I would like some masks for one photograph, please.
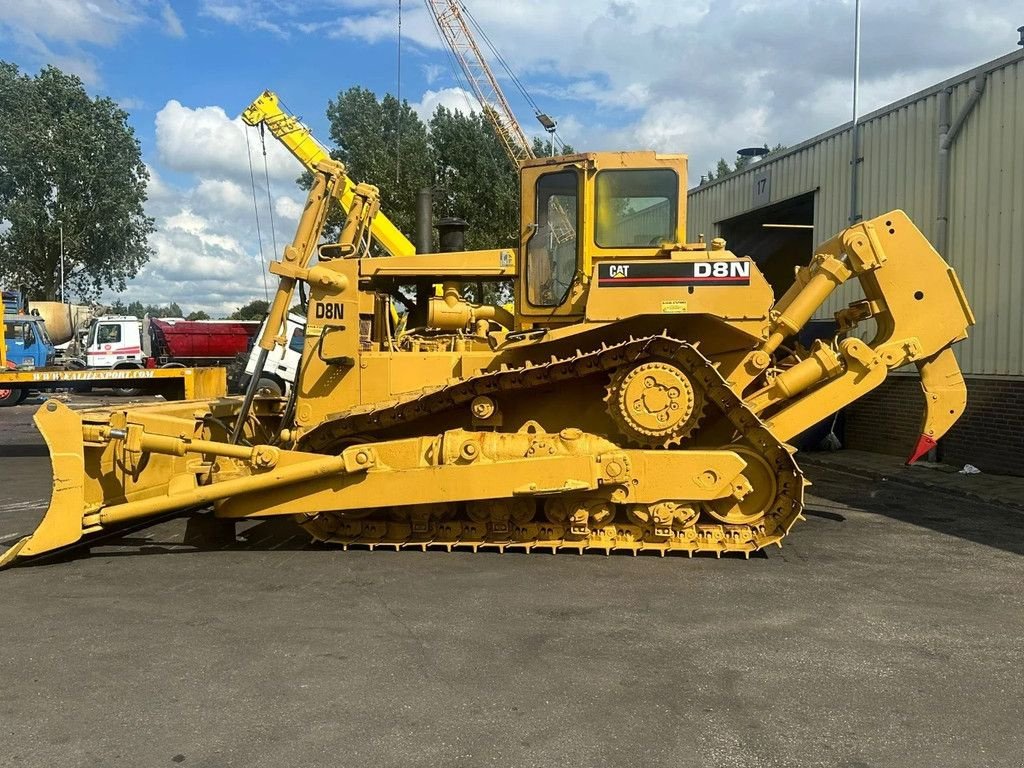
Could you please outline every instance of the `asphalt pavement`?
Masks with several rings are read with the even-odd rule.
[[[894,482],[873,482],[832,467],[814,467],[806,521],[797,525],[783,547],[745,561],[741,558],[355,551],[316,546],[287,520],[247,523],[230,543],[183,519],[164,521],[64,559],[0,572],[0,681],[0,764],[16,766],[745,766],[1020,766],[1024,752],[1024,596],[1024,512]],[[36,525],[50,491],[49,464],[23,407],[0,410],[0,548]]]

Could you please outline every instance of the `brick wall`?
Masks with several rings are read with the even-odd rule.
[[[923,407],[920,382],[917,377],[892,376],[878,388],[846,409],[845,446],[852,449],[865,450],[904,456],[909,456],[919,436]]]
[[[940,441],[939,460],[954,466],[973,464],[984,472],[1024,476],[1024,384],[1023,380],[967,377],[968,405],[965,413],[945,438]],[[875,391],[846,409],[846,425],[844,445],[848,448],[907,456],[916,442],[923,408],[919,379],[915,376],[893,376]]]

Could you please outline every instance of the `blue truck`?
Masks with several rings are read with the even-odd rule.
[[[23,313],[24,306],[20,291],[12,290],[2,290],[3,308],[3,331],[0,340],[2,347],[0,358],[4,368],[18,370],[44,369],[53,365],[56,353],[55,348],[47,334],[43,319],[37,316]],[[16,388],[0,388],[0,406],[17,404],[28,395],[28,390]]]

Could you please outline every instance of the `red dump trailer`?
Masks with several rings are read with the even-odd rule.
[[[238,354],[248,353],[254,344],[261,325],[259,321],[211,320],[196,321],[150,318],[148,325],[147,367],[158,367],[170,364],[189,366],[211,366],[230,365]]]

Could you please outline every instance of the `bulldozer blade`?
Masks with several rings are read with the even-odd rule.
[[[84,448],[82,442],[82,421],[77,413],[56,401],[49,400],[36,412],[34,420],[49,449],[53,478],[53,488],[50,503],[44,517],[34,532],[0,554],[0,568],[6,567],[17,560],[55,550],[78,542],[85,532],[83,525],[84,493]]]
[[[937,441],[948,431],[964,412],[967,401],[967,391],[964,379],[952,349],[947,347],[933,356],[917,363],[921,379],[921,385],[925,400],[925,406],[920,435],[913,451],[906,463],[913,464],[937,445]]]

